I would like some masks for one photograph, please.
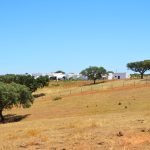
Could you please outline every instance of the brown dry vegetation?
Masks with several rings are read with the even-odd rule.
[[[14,117],[22,116],[19,122],[13,122],[4,124],[0,124],[0,150],[21,150],[25,149],[34,150],[38,149],[45,150],[136,150],[149,150],[150,148],[150,87],[142,84],[139,86],[128,86],[124,87],[118,85],[122,85],[122,81],[113,81],[119,88],[109,88],[103,91],[98,90],[98,85],[94,85],[95,90],[81,93],[73,93],[69,95],[64,95],[61,99],[54,101],[53,93],[57,91],[63,91],[65,88],[70,89],[74,88],[76,89],[88,83],[86,82],[78,81],[75,86],[75,81],[71,83],[65,83],[61,81],[59,86],[51,85],[46,88],[37,90],[37,93],[45,92],[46,96],[35,99],[35,103],[31,108],[27,109],[15,108],[5,112],[6,115],[10,114],[10,116],[15,113]],[[102,83],[106,85],[111,83]],[[136,82],[142,82],[141,80]]]

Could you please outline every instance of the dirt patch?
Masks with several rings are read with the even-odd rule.
[[[121,146],[132,146],[132,147],[144,144],[148,144],[149,143],[150,145],[150,134],[146,134],[142,133],[144,134],[135,133],[134,134],[128,135],[123,138],[121,144]]]

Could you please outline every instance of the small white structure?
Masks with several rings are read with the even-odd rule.
[[[61,80],[65,80],[66,79],[66,75],[62,73],[49,73],[49,78],[52,79]]]
[[[114,73],[113,76],[114,79],[129,79],[130,77],[131,76],[127,73]]]
[[[109,73],[108,76],[108,80],[112,80],[113,78],[113,73]]]
[[[66,78],[67,80],[74,79],[74,80],[78,78],[78,75],[74,73],[68,73],[66,76]]]
[[[69,80],[74,79],[72,80],[83,79],[83,76],[81,74],[77,73],[69,73],[67,74],[66,75],[66,79]]]
[[[130,75],[129,74],[125,72],[126,73],[109,73],[108,78],[108,80],[117,79],[129,79],[130,77]]]

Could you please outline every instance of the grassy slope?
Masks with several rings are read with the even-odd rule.
[[[149,149],[150,143],[150,117],[149,119],[150,111],[150,105],[149,101],[150,95],[150,87],[143,87],[141,88],[131,88],[122,90],[114,90],[104,91],[98,92],[94,94],[89,94],[85,95],[81,94],[74,96],[71,95],[62,99],[57,101],[53,101],[49,94],[47,96],[36,99],[34,104],[31,108],[27,109],[13,108],[15,109],[5,112],[7,114],[12,114],[23,115],[30,114],[28,117],[19,122],[0,125],[0,150],[13,149],[54,149],[74,149],[78,150],[109,149]],[[39,92],[43,91],[47,93],[55,91],[58,87],[53,88],[45,88],[45,90],[40,90]],[[117,135],[120,130],[125,135],[121,137],[117,136]],[[68,88],[72,88],[72,86],[68,86]],[[122,105],[117,105],[120,103]]]

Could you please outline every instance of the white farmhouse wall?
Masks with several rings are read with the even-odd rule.
[[[130,78],[130,75],[127,73],[114,73],[113,75],[113,79],[126,79]]]
[[[112,80],[113,78],[113,73],[109,73],[108,76],[108,80]]]

